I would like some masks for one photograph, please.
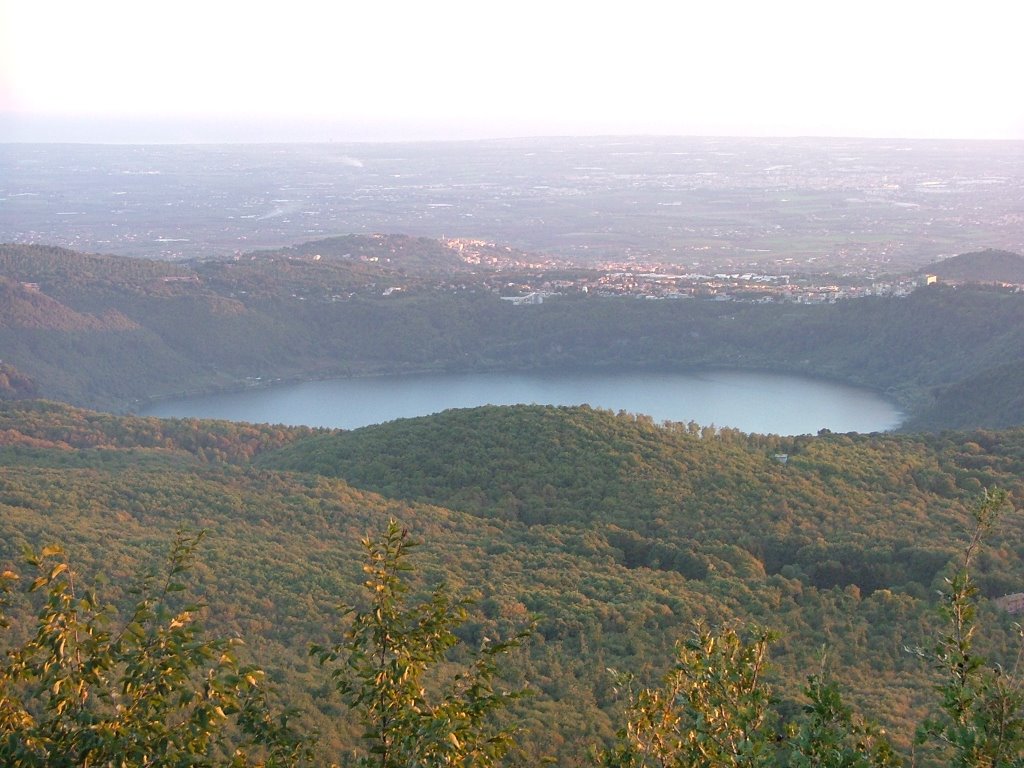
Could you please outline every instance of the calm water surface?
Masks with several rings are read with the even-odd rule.
[[[162,402],[142,410],[143,415],[166,417],[196,417],[351,429],[401,418],[427,415],[451,408],[514,404],[589,405],[600,408],[646,414],[656,419],[733,427],[749,432],[788,435],[814,433],[824,428],[837,432],[867,432],[887,430],[898,426],[903,416],[893,404],[867,390],[802,377],[746,372],[684,373],[432,374],[315,381]]]

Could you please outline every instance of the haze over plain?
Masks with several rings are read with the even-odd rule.
[[[1024,139],[1024,104],[1015,95],[1019,66],[1016,36],[1024,17],[1024,6],[999,0],[971,5],[921,1],[826,4],[802,0],[666,4],[646,1],[605,6],[572,2],[471,3],[454,0],[329,5],[305,0],[285,4],[204,3],[188,0],[170,6],[111,0],[91,4],[0,0],[0,141],[149,142],[349,141],[477,138],[538,135],[659,134],[684,135],[792,135],[1002,139]]]

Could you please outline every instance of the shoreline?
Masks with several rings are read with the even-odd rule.
[[[769,367],[724,366],[719,364],[645,367],[616,366],[462,369],[423,368],[396,372],[364,372],[360,374],[282,377],[246,382],[179,395],[154,398],[133,405],[134,415],[161,418],[191,418],[189,414],[159,413],[161,405],[185,404],[191,400],[226,398],[224,403],[200,403],[195,417],[348,429],[455,408],[515,404],[583,405],[650,416],[656,421],[687,422],[731,426],[725,410],[734,408],[735,423],[758,421],[757,409],[778,415],[789,409],[794,427],[782,426],[767,416],[769,427],[734,427],[748,432],[804,434],[820,431],[897,432],[912,414],[891,394],[837,378]],[[826,423],[809,430],[785,395],[786,382],[757,381],[763,392],[744,393],[736,403],[721,403],[720,383],[700,382],[701,377],[719,374],[772,377],[858,391],[867,397],[857,417],[846,417],[840,408],[828,404],[828,398],[842,398],[842,393],[823,391],[816,393],[834,417],[822,418]],[[273,406],[282,408],[280,418],[231,414],[232,410],[268,407],[266,398],[254,403],[232,402],[232,396],[325,382],[342,383],[337,394],[324,390],[295,394],[296,401],[281,400]],[[850,430],[841,419],[877,418],[882,408],[891,411],[884,426]],[[363,382],[376,380],[394,390],[395,406],[371,387],[344,388],[344,382]],[[422,393],[401,387],[420,377],[436,377],[442,381],[426,381]],[[333,398],[349,398],[350,411],[334,409]],[[694,382],[658,382],[653,379],[668,376],[689,377]],[[652,376],[651,391],[629,377]],[[675,400],[677,387],[696,387],[682,393],[693,400]],[[202,414],[203,409],[217,411],[223,404],[230,415]],[[473,391],[473,376],[482,378],[480,391]],[[369,413],[372,420],[354,419],[352,413]],[[500,378],[527,380],[511,383],[503,389]],[[443,388],[454,384],[457,388],[449,398]],[[289,407],[303,415],[289,418]],[[429,393],[441,385],[441,395]],[[674,414],[682,408],[693,413]],[[627,380],[617,384],[619,376]]]

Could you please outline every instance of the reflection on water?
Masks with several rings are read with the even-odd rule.
[[[196,417],[351,429],[404,417],[421,416],[451,408],[517,404],[581,405],[646,414],[658,421],[669,420],[738,428],[744,431],[787,435],[813,433],[825,428],[838,432],[869,432],[893,429],[903,416],[895,406],[871,391],[808,378],[763,373],[714,371],[695,373],[430,374],[316,381],[163,402],[143,410],[143,415],[170,417]]]

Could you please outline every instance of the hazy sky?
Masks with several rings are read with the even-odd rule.
[[[175,0],[0,0],[0,140],[159,141],[224,140],[347,140],[637,133],[696,135],[834,135],[1024,139],[1024,101],[1021,97],[1023,0],[658,0],[571,1],[341,0]]]

